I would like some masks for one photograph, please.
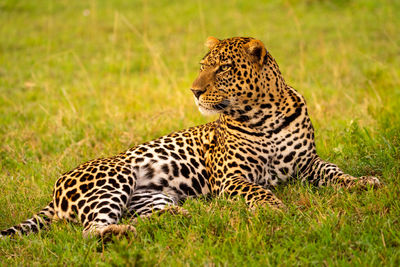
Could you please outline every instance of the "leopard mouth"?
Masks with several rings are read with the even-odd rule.
[[[216,103],[213,107],[213,109],[220,111],[221,111],[225,109],[229,106],[230,102],[228,99],[225,99],[223,100],[217,104]]]

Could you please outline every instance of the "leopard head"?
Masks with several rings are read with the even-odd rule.
[[[280,79],[280,72],[277,64],[267,51],[263,43],[259,40],[252,38],[238,37],[220,40],[210,36],[205,43],[210,50],[200,62],[201,66],[199,74],[193,83],[191,89],[193,93],[200,112],[206,115],[219,113],[229,115],[234,117],[249,118],[255,113],[254,109],[268,101],[268,95],[270,95],[271,88],[280,85],[275,81]]]

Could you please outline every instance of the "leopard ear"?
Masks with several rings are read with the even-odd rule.
[[[244,45],[244,46],[246,50],[254,60],[254,61],[258,63],[262,66],[264,62],[264,58],[267,52],[267,51],[264,45],[260,40],[252,39],[251,41]]]
[[[216,38],[211,36],[209,37],[208,37],[205,43],[205,47],[206,46],[211,50],[221,41]]]

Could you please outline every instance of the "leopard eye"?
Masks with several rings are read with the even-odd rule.
[[[231,64],[223,64],[225,65],[221,65],[218,70],[219,72],[223,72],[227,71],[232,67]]]
[[[202,60],[199,62],[200,66],[200,71],[202,71],[206,68],[207,64],[205,60]]]

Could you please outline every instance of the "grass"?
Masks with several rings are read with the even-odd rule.
[[[400,262],[400,189],[398,183],[400,176],[400,56],[400,5],[395,1],[295,1],[125,1],[17,1],[5,0],[0,3],[0,228],[5,228],[23,220],[47,204],[57,176],[92,158],[113,155],[137,144],[177,130],[210,121],[200,115],[195,106],[189,88],[197,73],[199,61],[206,51],[202,45],[209,34],[221,38],[236,36],[251,36],[261,39],[280,65],[286,80],[306,97],[311,117],[315,127],[318,153],[325,159],[336,163],[346,172],[356,175],[379,175],[386,186],[376,191],[354,192],[306,186],[296,183],[277,189],[276,193],[290,209],[286,213],[277,213],[263,208],[251,213],[240,200],[190,200],[183,206],[191,212],[192,218],[166,215],[138,224],[138,237],[117,240],[104,246],[95,239],[83,240],[80,225],[55,223],[50,231],[13,240],[0,240],[0,265],[252,265],[321,265],[398,266]]]

